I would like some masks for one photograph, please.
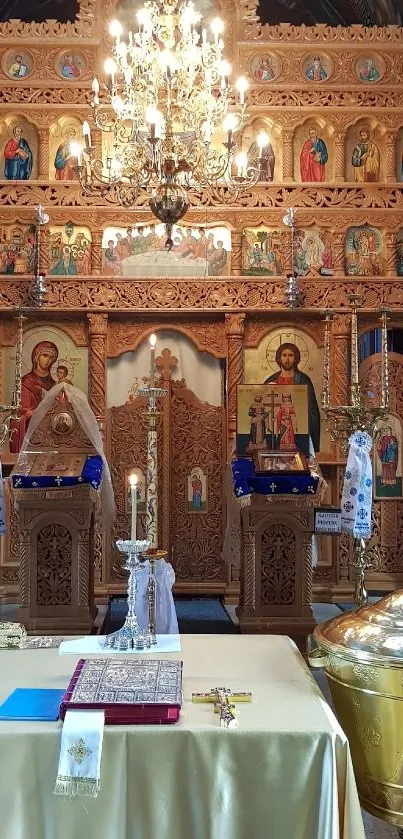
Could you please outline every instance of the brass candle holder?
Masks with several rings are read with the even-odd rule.
[[[321,401],[323,411],[332,442],[337,442],[345,453],[350,436],[357,431],[367,432],[372,439],[376,438],[376,427],[379,421],[385,418],[389,411],[388,351],[387,342],[387,310],[382,308],[380,317],[382,334],[381,391],[379,404],[372,405],[365,399],[359,381],[358,342],[358,327],[357,314],[360,298],[354,294],[348,296],[351,306],[351,363],[349,403],[344,405],[331,405],[331,359],[330,344],[331,340],[332,312],[326,312],[325,323],[323,388]],[[356,573],[355,602],[359,606],[368,601],[365,586],[365,573],[369,566],[366,550],[366,543],[363,537],[354,538],[353,552]]]

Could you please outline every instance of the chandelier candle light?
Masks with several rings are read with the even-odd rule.
[[[100,84],[96,77],[93,81],[93,116],[96,127],[110,136],[106,161],[99,157],[92,144],[89,122],[83,124],[85,146],[78,156],[78,174],[83,190],[88,194],[111,194],[114,200],[128,207],[145,204],[139,197],[146,191],[152,213],[167,227],[167,249],[172,248],[172,227],[186,212],[190,203],[190,190],[203,191],[222,185],[236,192],[256,184],[263,166],[263,150],[270,139],[264,132],[260,135],[258,165],[250,165],[243,151],[234,158],[235,143],[234,136],[245,122],[247,79],[241,76],[232,86],[230,64],[223,59],[224,43],[221,37],[225,26],[218,17],[211,21],[212,40],[208,39],[207,32],[193,3],[179,0],[163,0],[159,3],[149,0],[137,13],[138,30],[129,32],[127,41],[123,39],[123,29],[119,21],[112,21],[109,32],[114,39],[113,56],[105,62],[106,84]],[[224,130],[226,138],[222,143],[217,135]]]

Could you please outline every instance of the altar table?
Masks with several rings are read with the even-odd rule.
[[[292,641],[285,636],[196,636],[182,636],[182,654],[171,654],[184,661],[184,707],[178,726],[105,727],[101,772],[101,790],[98,799],[82,798],[68,799],[53,795],[59,755],[61,723],[34,723],[0,722],[0,839],[177,839],[365,839],[348,742]],[[0,651],[0,702],[16,687],[65,687],[79,657],[71,655],[59,656],[57,649]],[[238,706],[239,727],[234,730],[222,730],[210,704],[191,704],[191,692],[207,691],[218,685],[253,693],[253,703]]]

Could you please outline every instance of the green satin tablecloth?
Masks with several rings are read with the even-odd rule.
[[[182,653],[173,656],[184,661],[184,703],[180,724],[173,726],[106,727],[101,766],[101,791],[97,799],[65,799],[53,794],[59,756],[61,723],[40,723],[0,722],[0,839],[364,839],[364,831],[347,740],[291,640],[280,636],[197,636],[182,636]],[[60,688],[67,685],[79,656],[59,656],[57,649],[0,651],[0,703],[16,687]],[[191,692],[207,691],[216,685],[253,692],[252,704],[239,706],[239,729],[221,730],[211,705],[191,704]]]

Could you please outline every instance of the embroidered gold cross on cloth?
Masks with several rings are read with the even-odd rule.
[[[72,797],[78,795],[84,796],[97,797],[100,787],[100,773],[104,726],[104,711],[90,711],[84,712],[71,710],[66,713],[62,731],[59,764],[54,794]]]
[[[225,687],[215,687],[207,693],[192,693],[192,702],[197,703],[214,703],[214,712],[220,714],[220,727],[227,728],[235,728],[238,724],[235,716],[236,708],[236,703],[242,703],[251,702],[253,695],[249,692],[234,692]]]

